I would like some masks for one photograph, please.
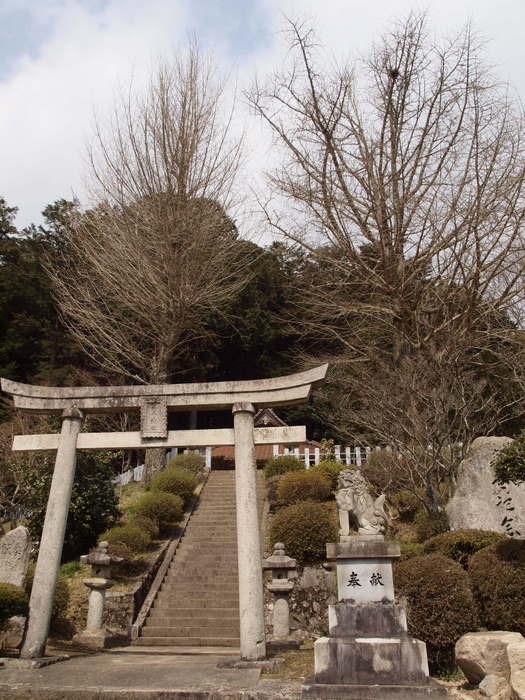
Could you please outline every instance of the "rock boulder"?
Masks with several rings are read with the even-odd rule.
[[[493,675],[501,676],[507,679],[511,670],[507,653],[508,645],[525,644],[525,640],[520,633],[501,631],[488,631],[468,633],[462,636],[456,644],[455,651],[456,662],[463,672],[470,683],[478,685],[486,676]]]
[[[510,683],[512,690],[512,696],[514,700],[525,700],[525,640],[510,644],[507,649],[508,658],[510,669]]]
[[[508,437],[481,437],[474,440],[467,455],[459,467],[456,490],[446,509],[451,529],[480,529],[496,531],[506,534],[518,534],[525,535],[525,485],[509,485],[502,487],[493,484],[494,475],[491,463],[499,451],[512,441]],[[507,510],[512,506],[514,510]]]
[[[26,527],[20,526],[8,532],[0,540],[0,582],[9,583],[18,586],[23,586],[28,567],[31,550],[32,545],[29,532]]]

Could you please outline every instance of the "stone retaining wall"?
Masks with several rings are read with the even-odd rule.
[[[293,638],[300,640],[323,636],[328,633],[328,605],[337,602],[337,585],[334,571],[327,570],[320,566],[315,567],[306,567],[300,571],[293,590],[290,596],[290,625]],[[271,637],[272,629],[273,595],[265,589],[265,609],[266,631],[269,638]]]

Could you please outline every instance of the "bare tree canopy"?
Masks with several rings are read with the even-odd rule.
[[[121,99],[107,128],[99,125],[91,152],[91,174],[96,206],[87,212],[74,214],[64,231],[62,252],[49,266],[62,315],[76,340],[102,367],[140,382],[162,383],[176,370],[176,359],[187,350],[189,344],[206,334],[206,319],[224,306],[246,281],[241,262],[236,228],[230,216],[233,188],[241,154],[242,139],[232,136],[231,113],[224,112],[224,85],[216,78],[211,64],[193,45],[185,57],[159,66],[143,96]]]
[[[292,24],[292,64],[266,86],[256,85],[250,97],[254,109],[269,124],[284,155],[284,164],[270,175],[274,198],[265,210],[273,228],[310,254],[314,262],[296,303],[306,315],[305,331],[320,335],[335,365],[330,399],[332,423],[348,438],[364,437],[376,444],[391,444],[403,451],[419,485],[424,485],[432,501],[435,489],[457,461],[446,447],[458,441],[466,446],[477,434],[495,431],[501,423],[523,410],[523,335],[520,316],[524,300],[524,198],[525,154],[522,110],[513,105],[506,88],[495,83],[483,63],[481,49],[469,29],[441,44],[429,40],[424,16],[413,16],[393,29],[353,71],[346,66],[323,69],[311,31]]]

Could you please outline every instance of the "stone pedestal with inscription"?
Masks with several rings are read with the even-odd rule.
[[[327,558],[337,564],[338,602],[329,606],[329,636],[318,639],[315,643],[315,677],[303,685],[302,694],[303,698],[339,698],[371,699],[447,697],[446,689],[429,679],[426,645],[421,641],[408,636],[405,610],[403,605],[395,601],[392,571],[392,562],[400,555],[399,544],[385,541],[382,535],[341,536],[341,542],[327,544]]]

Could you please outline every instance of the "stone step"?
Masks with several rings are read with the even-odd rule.
[[[239,636],[235,637],[205,637],[201,638],[195,637],[140,637],[134,641],[134,645],[141,646],[207,646],[230,647],[239,647],[240,643]]]
[[[215,608],[189,607],[165,606],[161,608],[154,606],[147,620],[158,615],[159,619],[167,619],[176,616],[180,619],[184,618],[189,619],[202,618],[207,620],[220,619],[239,619],[239,613],[238,607],[222,608]]]
[[[238,586],[219,586],[198,591],[199,587],[197,584],[190,584],[184,585],[178,584],[164,585],[159,592],[169,601],[173,600],[177,601],[182,600],[192,600],[197,601],[201,599],[212,600],[229,600],[233,606],[236,600],[238,603]]]
[[[165,595],[162,602],[162,606],[167,608],[176,607],[188,607],[193,608],[199,605],[204,608],[216,608],[220,607],[229,608],[239,604],[239,599],[237,595],[231,596],[221,595],[223,596],[215,596]]]
[[[204,583],[207,587],[210,584],[215,586],[218,580],[225,583],[232,582],[236,582],[238,579],[237,573],[230,573],[223,568],[214,568],[210,566],[203,565],[199,563],[199,567],[193,567],[190,571],[182,572],[175,567],[166,574],[165,581],[186,581],[190,582],[197,581],[201,582],[205,579]]]
[[[193,598],[189,596],[187,597],[178,596],[172,597],[163,596],[162,599],[157,598],[153,606],[156,609],[170,610],[173,608],[187,608],[194,609],[198,607],[201,609],[216,610],[220,608],[226,608],[238,607],[239,602],[238,597],[222,596],[216,599],[200,596],[198,595]]]
[[[155,623],[149,624],[143,629],[143,636],[161,637],[180,636],[188,637],[225,636],[239,636],[240,630],[239,625],[239,621],[213,621],[215,625],[202,625],[196,626],[196,622],[202,622],[202,620],[190,619],[190,625],[183,625],[178,622],[172,625],[165,621],[164,624]]]

